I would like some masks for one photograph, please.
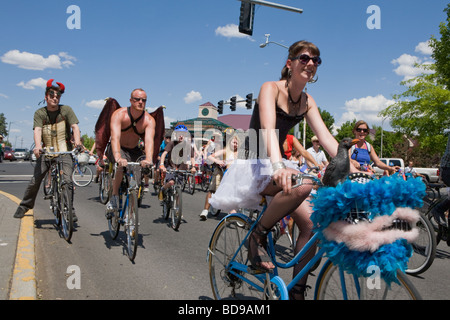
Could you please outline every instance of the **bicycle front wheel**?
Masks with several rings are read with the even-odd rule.
[[[108,201],[110,197],[112,183],[111,178],[108,172],[105,172],[106,169],[101,172],[100,177],[99,192],[100,202],[105,205]]]
[[[188,190],[187,190],[189,194],[193,195],[193,194],[195,190],[195,179],[194,175],[190,174],[189,174],[186,181],[188,188]]]
[[[61,188],[61,192],[59,195],[59,201],[61,221],[61,229],[64,239],[68,242],[70,242],[73,232],[73,211],[72,202],[71,191],[68,184],[64,184]]]
[[[347,273],[332,263],[329,259],[323,267],[321,272],[317,280],[316,286],[315,299],[324,300],[421,300],[421,296],[411,282],[404,273],[398,271],[397,276],[399,283],[393,283],[389,286],[382,278],[378,277],[357,277]]]
[[[430,267],[434,260],[436,251],[436,239],[433,227],[430,221],[420,212],[420,218],[416,225],[419,231],[419,234],[415,242],[411,244],[413,249],[413,253],[408,263],[408,268],[405,272],[408,274],[416,275],[424,272]]]
[[[232,269],[230,264],[232,261],[244,265],[248,265],[248,251],[247,246],[241,245],[250,229],[250,224],[245,220],[238,216],[231,216],[224,219],[220,222],[212,236],[208,251],[208,257],[210,282],[214,298],[218,300],[225,299],[234,299],[238,300],[251,299],[265,299],[264,284],[256,277],[246,272],[238,270]]]
[[[90,184],[93,178],[93,174],[91,168],[87,165],[78,165],[80,166],[75,166],[75,167],[72,174],[72,179],[75,184],[80,187],[84,187]]]
[[[134,261],[136,255],[138,240],[138,204],[136,192],[132,191],[129,195],[129,199],[125,214],[125,230],[127,241],[127,250],[128,256],[131,261]]]
[[[171,210],[172,224],[172,228],[177,231],[179,227],[181,222],[182,214],[182,198],[181,187],[177,185],[174,192],[172,205],[170,209]]]

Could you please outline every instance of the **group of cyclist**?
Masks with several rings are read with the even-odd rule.
[[[291,176],[298,173],[298,166],[284,156],[283,145],[291,128],[304,119],[329,155],[335,158],[339,144],[325,125],[315,101],[305,90],[306,84],[317,82],[316,73],[322,61],[317,46],[307,41],[298,41],[291,45],[286,63],[282,70],[280,80],[267,82],[262,85],[251,119],[250,129],[267,133],[257,137],[256,154],[246,153],[246,159],[237,160],[237,145],[244,142],[237,137],[230,140],[230,146],[222,150],[220,155],[216,152],[208,155],[209,159],[227,170],[226,174],[215,172],[222,180],[219,185],[212,186],[206,198],[205,211],[209,204],[218,209],[229,211],[239,208],[259,209],[261,196],[266,196],[270,201],[265,212],[248,241],[248,258],[254,267],[268,273],[275,268],[266,250],[267,236],[273,226],[287,215],[292,217],[299,229],[299,234],[294,252],[298,253],[313,235],[313,224],[310,219],[312,204],[307,200],[312,191],[312,185],[305,184],[292,190]],[[154,143],[156,123],[152,116],[145,111],[147,96],[143,89],[134,89],[131,94],[130,100],[131,106],[127,108],[120,108],[113,113],[110,122],[111,140],[105,154],[110,161],[118,165],[113,184],[112,196],[107,205],[107,211],[117,210],[117,198],[122,175],[122,168],[129,162],[135,162],[142,154],[138,146],[140,137],[143,137],[145,159],[141,162],[142,166],[153,166]],[[33,151],[38,160],[33,177],[14,216],[18,218],[23,217],[26,211],[33,208],[39,186],[49,167],[41,158],[42,146],[71,149],[69,138],[72,129],[76,146],[81,144],[77,118],[71,108],[58,104],[65,89],[63,85],[53,86],[50,80],[45,93],[46,107],[39,109],[34,116],[34,138],[36,147]],[[194,150],[188,143],[188,129],[183,126],[177,126],[172,142],[167,141],[157,169],[165,173],[168,168],[189,170],[195,174]],[[350,153],[352,173],[361,170],[364,163],[372,161],[381,168],[393,172],[397,169],[380,162],[375,150],[364,140],[370,130],[366,122],[360,120],[355,127],[354,134],[360,141]],[[303,299],[308,275],[305,275],[289,293],[292,299]],[[315,253],[314,245],[305,256],[294,268],[293,275],[297,274]],[[164,197],[164,193],[174,182],[173,173],[167,171],[160,195],[160,201]],[[63,176],[70,182],[72,162],[68,157]],[[102,162],[104,150],[97,149],[97,153]],[[190,165],[185,164],[184,158],[190,158]],[[201,217],[207,214],[203,210]]]

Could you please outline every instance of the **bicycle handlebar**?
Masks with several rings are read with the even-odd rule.
[[[45,150],[43,150],[42,154],[45,156],[53,156],[53,155],[57,156],[67,154],[72,154],[70,155],[74,156],[78,154],[77,150],[79,150],[76,148],[70,151],[57,152]]]

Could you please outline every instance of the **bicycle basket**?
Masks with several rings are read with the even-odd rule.
[[[359,276],[369,276],[374,273],[368,271],[370,266],[375,265],[379,268],[381,277],[389,284],[393,281],[397,282],[396,274],[398,269],[406,271],[408,261],[412,253],[411,245],[418,233],[415,226],[419,218],[418,212],[411,208],[420,207],[425,193],[425,185],[418,179],[410,179],[405,181],[396,177],[384,177],[380,179],[356,181],[362,176],[354,176],[334,188],[329,187],[319,189],[316,196],[313,200],[314,207],[311,219],[321,240],[320,246],[324,248],[329,259],[349,273]]]
[[[89,155],[86,153],[82,153],[77,156],[78,162],[81,166],[82,165],[88,164],[89,160]]]

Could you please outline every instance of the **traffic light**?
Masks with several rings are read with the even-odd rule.
[[[236,111],[236,96],[232,97],[231,96],[230,103],[230,107],[231,111]]]
[[[242,33],[252,36],[253,32],[253,26],[254,18],[255,6],[256,5],[249,2],[241,2],[240,14],[239,21],[239,32]]]
[[[253,94],[251,93],[247,95],[246,98],[246,108],[248,109],[252,109],[253,101]]]
[[[223,107],[224,101],[222,100],[218,102],[218,112],[219,114],[223,114]]]

